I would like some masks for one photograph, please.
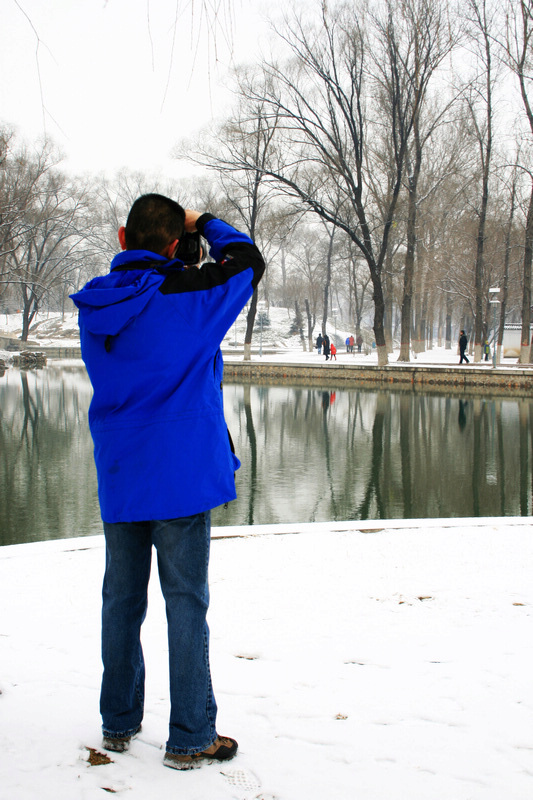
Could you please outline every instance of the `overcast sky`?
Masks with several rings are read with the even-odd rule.
[[[23,137],[31,141],[45,132],[56,141],[67,158],[65,164],[72,172],[111,170],[125,166],[131,169],[177,171],[177,165],[169,159],[169,152],[176,141],[222,113],[230,99],[223,88],[231,62],[242,63],[256,58],[267,27],[261,12],[265,7],[265,0],[232,0],[233,11],[228,13],[229,0],[119,0],[3,0],[0,33],[0,122],[14,126]],[[202,5],[222,6],[218,22],[212,14],[207,24]]]

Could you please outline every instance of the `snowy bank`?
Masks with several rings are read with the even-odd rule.
[[[261,331],[255,328],[252,345],[252,361],[263,363],[285,363],[326,364],[324,355],[319,355],[316,348],[304,350],[300,336],[291,332],[294,310],[272,306],[269,311],[269,325]],[[41,312],[37,314],[30,329],[30,338],[34,344],[44,349],[52,347],[71,348],[79,347],[79,332],[77,324],[77,311],[63,313],[57,312]],[[457,344],[454,340],[451,350],[441,346],[436,346],[429,350],[420,353],[410,352],[410,362],[398,362],[400,350],[398,344],[389,356],[389,364],[400,366],[419,365],[440,367],[457,365],[459,360]],[[354,331],[343,329],[340,325],[335,336],[337,343],[337,359],[334,364],[345,364],[371,366],[378,364],[377,350],[369,344],[373,339],[373,331],[366,330],[363,352],[347,353],[344,342]],[[228,333],[222,345],[225,359],[237,359],[242,362],[247,319],[246,312],[240,314],[235,324]],[[22,330],[22,317],[20,313],[0,315],[0,336],[19,338]],[[473,358],[468,365],[461,365],[464,370],[475,368],[492,369],[492,361],[473,362]],[[498,368],[511,368],[522,367],[515,358],[504,358]],[[4,357],[8,358],[13,355],[4,350]],[[329,334],[334,337],[331,320]],[[319,329],[317,323],[314,335],[315,340]]]
[[[102,790],[133,799],[184,800],[330,800],[523,800],[533,796],[533,640],[531,628],[533,603],[533,541],[529,519],[501,519],[332,523],[216,529],[212,548],[210,616],[213,676],[219,705],[219,732],[237,737],[241,748],[235,761],[181,774],[161,766],[168,713],[166,629],[161,594],[154,571],[143,641],[147,665],[147,697],[143,732],[126,755],[110,754],[111,764],[90,765],[100,747],[98,704],[100,589],[105,545],[101,536],[0,548],[0,800],[91,800],[103,797]]]

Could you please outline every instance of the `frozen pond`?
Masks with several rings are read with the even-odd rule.
[[[242,466],[237,474],[238,500],[213,514],[214,525],[238,525],[331,520],[532,515],[532,470],[533,400],[480,397],[465,400],[452,396],[361,390],[326,391],[311,388],[228,385],[224,389],[226,417]],[[48,366],[45,370],[24,372],[10,368],[0,380],[0,478],[3,496],[0,505],[0,545],[101,533],[91,439],[86,422],[91,388],[85,369]]]

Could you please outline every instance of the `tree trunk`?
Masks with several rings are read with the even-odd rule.
[[[329,292],[331,280],[332,257],[334,236],[335,236],[335,228],[329,230],[325,224],[325,226],[329,234],[329,242],[326,265],[326,277],[324,289],[324,300],[322,324],[322,333],[324,336],[327,332],[327,324],[329,304]]]
[[[408,202],[407,243],[404,266],[403,298],[401,312],[401,343],[399,361],[409,362],[411,325],[412,325],[412,305],[413,283],[415,260],[417,205],[417,192],[418,178],[420,173],[422,153],[417,136],[417,142],[415,166],[413,174],[409,177],[408,184],[409,195]],[[417,128],[414,133],[418,133]]]
[[[378,366],[384,366],[388,364],[388,351],[385,337],[384,324],[385,305],[381,281],[375,282],[373,279],[374,291],[374,300],[375,312],[373,328],[374,332],[378,358]]]
[[[482,176],[482,193],[478,227],[475,269],[475,318],[474,361],[477,362],[482,360],[483,329],[484,255],[485,232],[489,194],[489,184],[492,149],[492,120],[493,116],[492,101],[491,42],[485,16],[479,15],[480,26],[484,41],[485,56],[486,120],[486,141],[479,141],[483,171]],[[483,2],[483,13],[485,13],[485,6]]]
[[[305,299],[305,304],[307,320],[308,332],[308,343],[309,351],[312,352],[314,346],[313,337],[314,325],[315,327],[315,321],[310,312],[310,307],[308,299]]]
[[[533,253],[533,181],[532,185],[528,209],[526,224],[524,250],[523,273],[522,321],[520,363],[531,363],[531,349],[533,349],[533,341],[530,348],[531,297],[531,277]]]
[[[298,330],[303,351],[305,352],[307,349],[306,344],[306,340],[304,335],[303,326],[303,322],[298,302],[299,301],[295,300],[295,320]]]
[[[38,310],[38,304],[32,293],[30,297],[23,295],[22,318],[22,329],[20,339],[23,342],[27,342],[29,335],[30,326]]]
[[[384,285],[385,303],[384,325],[385,338],[387,346],[387,352],[391,353],[393,349],[393,298],[392,275],[392,256],[389,249],[387,253]]]
[[[447,289],[446,296],[446,332],[445,336],[446,340],[445,349],[451,350],[452,346],[452,317],[453,305],[451,292]]]
[[[501,304],[500,309],[500,317],[498,334],[496,346],[496,364],[500,364],[502,356],[502,347],[508,297],[509,279],[509,271],[511,248],[512,233],[514,217],[516,197],[516,177],[513,182],[511,196],[511,203],[508,226],[506,234],[504,264],[504,269]],[[532,186],[532,194],[533,192],[533,184]]]
[[[257,287],[253,293],[247,317],[247,322],[244,345],[244,361],[251,361],[251,344],[257,309],[258,292]]]

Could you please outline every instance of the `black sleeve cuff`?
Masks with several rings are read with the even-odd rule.
[[[198,232],[202,235],[204,235],[204,231],[203,231],[205,224],[211,220],[216,218],[215,216],[209,213],[205,213],[200,216],[196,222],[196,228]]]

